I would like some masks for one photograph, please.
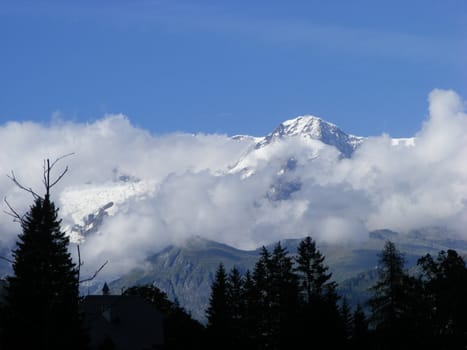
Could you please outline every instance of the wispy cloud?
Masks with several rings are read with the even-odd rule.
[[[272,45],[306,47],[326,52],[343,53],[369,57],[382,57],[414,62],[427,62],[441,64],[462,64],[465,51],[465,33],[459,33],[458,37],[415,33],[400,31],[376,29],[368,26],[342,25],[331,22],[318,22],[313,19],[287,19],[276,16],[246,15],[237,11],[233,12],[219,6],[180,1],[132,1],[101,2],[87,1],[71,3],[49,0],[38,4],[23,1],[7,2],[0,10],[5,15],[24,15],[40,17],[65,18],[92,20],[103,25],[124,26],[134,26],[146,30],[160,30],[172,32],[201,33],[212,33],[237,37],[244,41],[254,40]]]

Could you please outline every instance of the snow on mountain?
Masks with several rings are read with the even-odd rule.
[[[354,150],[363,142],[365,138],[347,134],[342,131],[335,125],[315,116],[305,115],[289,120],[283,122],[270,134],[257,143],[256,148],[261,148],[273,142],[289,137],[296,137],[298,136],[304,139],[311,139],[318,140],[324,143],[335,147],[346,157],[350,157]]]
[[[235,135],[231,137],[231,138],[238,141],[242,141],[247,140],[252,142],[256,144],[256,143],[260,142],[263,138],[262,137],[258,137],[247,135]]]
[[[98,226],[106,215],[115,215],[121,205],[129,199],[132,198],[142,199],[149,196],[153,196],[157,187],[156,183],[152,181],[130,181],[120,178],[119,181],[114,181],[102,184],[87,184],[80,186],[67,187],[61,194],[59,199],[60,203],[60,213],[64,219],[65,226],[64,227],[65,231],[69,233],[71,240],[75,242],[82,240],[86,234],[96,230]]]
[[[324,145],[334,146],[340,153],[341,157],[348,158],[352,155],[356,148],[364,142],[365,138],[347,134],[342,131],[335,125],[325,121],[318,117],[309,115],[305,115],[289,120],[283,122],[270,134],[258,140],[252,149],[248,150],[240,160],[230,169],[230,173],[241,173],[243,178],[247,178],[255,173],[255,168],[260,164],[266,163],[277,155],[284,153],[284,148],[288,147],[287,142],[293,142],[305,152],[305,159],[311,160],[317,157]],[[287,158],[295,157],[297,155],[290,154]]]
[[[253,175],[260,169],[270,166],[276,177],[265,197],[273,201],[289,199],[292,193],[300,190],[302,186],[301,179],[294,174],[295,169],[302,164],[312,161],[322,155],[326,157],[331,155],[322,153],[325,150],[340,158],[350,158],[356,149],[366,141],[364,137],[346,134],[335,125],[315,116],[305,115],[282,122],[274,131],[264,137],[256,137],[245,135],[238,135],[231,137],[236,140],[251,142],[251,146],[240,159],[232,161],[233,166],[226,170],[220,169],[209,169],[214,176],[224,176],[228,174],[239,174],[244,179]],[[99,184],[88,184],[66,188],[60,195],[61,213],[64,219],[65,228],[73,241],[81,241],[87,234],[97,231],[106,217],[115,215],[123,204],[130,199],[142,199],[156,195],[158,184],[154,181],[136,179],[130,175],[119,175],[115,173],[111,181]],[[413,146],[415,142],[414,138],[392,139],[393,146]]]

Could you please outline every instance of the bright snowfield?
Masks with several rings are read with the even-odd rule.
[[[60,209],[64,227],[75,241],[81,241],[81,253],[85,262],[83,273],[109,260],[102,277],[109,279],[125,273],[168,244],[182,242],[185,238],[196,235],[245,249],[271,243],[283,238],[295,238],[311,235],[319,242],[355,244],[366,239],[368,230],[386,228],[404,233],[417,228],[438,226],[467,240],[467,117],[461,97],[452,91],[435,90],[429,94],[428,117],[417,134],[403,139],[395,139],[388,135],[361,137],[347,134],[337,126],[313,116],[303,116],[285,121],[264,137],[177,133],[156,136],[134,126],[126,116],[110,115],[87,125],[55,120],[49,125],[11,122],[0,126],[0,167],[6,175],[12,169],[21,183],[41,193],[42,160],[48,157],[54,159],[68,153],[75,153],[57,163],[56,174],[69,165],[69,172],[53,190],[53,198]],[[33,200],[28,194],[14,186],[6,176],[1,176],[0,191],[19,212],[25,212]],[[12,247],[20,228],[8,215],[0,215],[0,245],[5,248]]]

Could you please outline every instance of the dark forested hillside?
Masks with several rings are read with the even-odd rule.
[[[185,243],[177,246],[170,246],[150,258],[145,269],[136,269],[110,284],[112,291],[118,293],[133,285],[153,283],[166,292],[170,299],[179,301],[181,305],[191,312],[194,317],[204,322],[206,321],[204,311],[208,303],[210,287],[215,275],[218,264],[222,262],[227,270],[235,266],[242,272],[253,268],[260,250],[245,251],[198,237],[194,237]],[[433,228],[422,231],[414,231],[407,234],[401,234],[387,230],[372,231],[366,241],[353,244],[330,244],[318,243],[320,251],[326,256],[326,260],[334,279],[338,284],[338,293],[347,297],[351,305],[355,306],[359,303],[364,303],[369,297],[368,289],[374,282],[377,276],[376,269],[378,261],[378,254],[383,248],[386,240],[392,240],[404,254],[408,268],[414,267],[418,258],[428,253],[436,255],[440,250],[457,249],[460,254],[467,254],[467,247],[454,240],[444,239],[442,229]],[[282,246],[286,248],[291,255],[295,254],[300,238],[281,241]],[[273,248],[273,244],[268,249]]]

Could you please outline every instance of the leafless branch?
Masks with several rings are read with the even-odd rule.
[[[70,153],[69,153],[57,158],[50,166],[50,169],[52,169],[58,161],[59,161],[67,157],[71,156],[75,154],[74,152]]]
[[[5,257],[1,256],[0,255],[0,260],[2,260],[6,261],[11,264],[15,263],[14,262],[14,261]]]
[[[17,179],[13,171],[11,171],[11,175],[7,175],[7,177],[11,179],[15,185],[16,184],[20,189],[22,189],[27,192],[28,192],[36,199],[41,198],[37,193],[32,190],[32,188],[28,188],[21,184]]]
[[[101,265],[99,269],[95,271],[93,275],[90,277],[79,281],[79,283],[89,282],[89,281],[93,280],[106,265],[107,265],[108,261],[107,261],[102,265]]]
[[[68,166],[66,166],[66,168],[64,170],[52,184],[49,184],[49,189],[51,188],[59,182],[68,171]]]
[[[80,246],[78,243],[77,247],[78,261],[78,280],[79,282],[81,270],[81,265],[82,267],[84,263],[81,261]]]
[[[3,212],[12,217],[13,217],[15,222],[23,223],[24,214],[23,216],[20,216],[18,212],[12,207],[5,197],[4,200],[9,209],[9,211],[5,211]]]
[[[80,247],[78,243],[77,247],[78,259],[78,264],[79,268],[81,265],[82,267],[84,263],[81,260]]]
[[[43,174],[43,183],[45,187],[47,196],[49,193],[51,188],[55,186],[63,177],[68,171],[68,166],[64,169],[60,175],[56,178],[56,180],[51,183],[50,176],[51,171],[58,161],[69,156],[73,155],[75,153],[71,153],[64,155],[56,159],[51,164],[49,159],[45,160],[44,159]]]

